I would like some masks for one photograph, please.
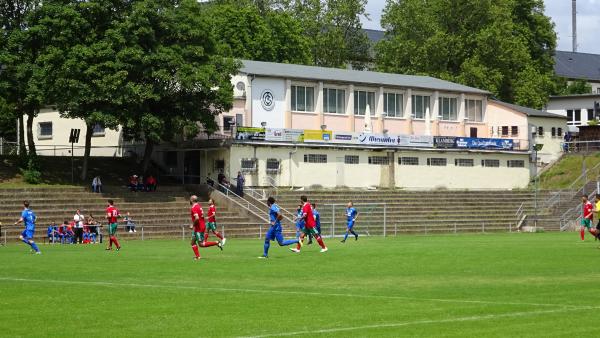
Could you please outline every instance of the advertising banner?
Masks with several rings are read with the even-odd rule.
[[[331,141],[333,143],[339,143],[354,144],[358,143],[357,138],[357,136],[353,133],[335,132]]]
[[[399,135],[397,145],[407,147],[422,147],[429,148],[433,147],[434,140],[432,136],[418,135]]]
[[[505,139],[483,138],[456,138],[456,144],[457,148],[478,149],[485,149],[508,150],[512,150],[514,146],[513,139]]]
[[[304,130],[304,142],[328,142],[332,141],[333,137],[332,136],[332,131],[324,130]]]
[[[267,128],[266,127],[265,136],[265,140],[268,141],[291,142],[302,142],[302,139],[304,131],[303,130],[295,129],[268,128]]]
[[[265,140],[265,128],[247,127],[242,127],[240,126],[236,128],[236,139],[239,140]]]
[[[435,148],[456,148],[456,137],[444,136],[437,136],[435,137],[434,138],[434,144]]]

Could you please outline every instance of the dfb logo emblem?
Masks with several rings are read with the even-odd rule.
[[[267,89],[262,92],[261,97],[261,104],[264,109],[268,111],[269,111],[273,110],[275,103],[274,96],[271,90]]]

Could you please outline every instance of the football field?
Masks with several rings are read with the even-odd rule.
[[[188,240],[123,241],[121,252],[106,252],[103,245],[73,246],[41,245],[42,255],[29,255],[29,247],[21,243],[0,247],[0,335],[10,337],[186,336],[191,337],[395,337],[404,336],[453,337],[560,336],[579,337],[600,335],[595,321],[600,313],[600,255],[599,244],[588,236],[585,243],[579,242],[577,233],[542,233],[538,234],[501,234],[414,236],[390,238],[364,237],[341,244],[338,239],[325,239],[330,252],[320,254],[318,245],[304,246],[302,254],[295,254],[273,243],[268,261],[256,258],[262,253],[262,240],[229,240],[222,253],[215,247],[200,250],[204,260],[195,262]]]

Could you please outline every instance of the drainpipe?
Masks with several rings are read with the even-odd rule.
[[[296,144],[294,150],[289,152],[289,181],[291,189],[293,189],[292,178],[292,155],[296,153],[298,150],[297,146]]]

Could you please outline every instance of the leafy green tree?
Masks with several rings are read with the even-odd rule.
[[[592,86],[585,80],[579,80],[569,81],[564,78],[558,78],[556,81],[556,90],[555,95],[569,95],[584,94],[588,94],[592,93]]]
[[[503,100],[537,108],[541,108],[554,88],[553,55],[556,45],[556,37],[551,20],[543,14],[544,6],[542,0],[433,0],[425,2],[418,0],[388,1],[382,17],[382,25],[386,32],[386,38],[376,46],[376,61],[379,70],[398,73],[428,75],[488,90]]]
[[[209,20],[203,14],[202,5],[194,0],[171,1],[167,0],[142,0],[133,3],[131,12],[118,24],[115,30],[114,40],[119,42],[116,55],[116,70],[126,72],[125,80],[119,89],[127,99],[123,101],[119,119],[129,135],[138,139],[143,138],[146,144],[142,166],[145,173],[149,165],[155,144],[161,141],[169,141],[182,134],[185,126],[198,121],[208,128],[216,128],[215,116],[231,108],[233,87],[230,81],[231,74],[237,73],[239,65],[231,59],[222,57],[220,47]]]

